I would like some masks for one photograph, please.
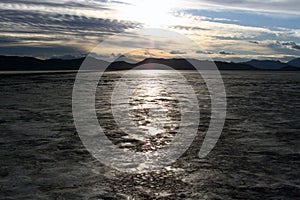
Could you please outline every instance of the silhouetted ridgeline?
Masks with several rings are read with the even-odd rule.
[[[0,56],[0,71],[11,71],[44,70],[78,70],[85,58],[81,58],[69,60],[57,59],[51,59],[43,60],[31,57],[5,56]],[[215,63],[219,70],[225,70],[282,70],[287,71],[296,70],[300,70],[300,59],[298,58],[287,63],[283,63],[279,61],[263,60],[253,60],[246,62],[242,63],[238,63],[217,61]],[[189,62],[184,59],[172,59],[152,58],[148,58],[134,64],[123,61],[118,61],[114,62],[109,65],[108,70],[128,70],[143,64],[150,63],[156,63],[163,64],[178,70],[193,70],[194,68]],[[91,70],[99,69],[99,67],[104,67],[109,64],[105,61],[92,58],[88,58],[88,65]],[[203,69],[209,69],[208,65],[208,61],[192,60],[203,67]],[[154,67],[153,69],[158,69]]]

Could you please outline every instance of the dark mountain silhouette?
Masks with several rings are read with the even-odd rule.
[[[31,57],[6,56],[0,56],[0,70],[74,70],[78,69],[82,62],[83,62],[84,58],[75,59],[71,60],[53,59],[43,60]]]
[[[0,56],[0,71],[17,71],[44,70],[78,70],[83,62],[84,61],[89,70],[97,70],[101,68],[108,67],[107,70],[128,70],[133,68],[144,64],[155,63],[166,65],[173,68],[177,70],[194,70],[193,64],[198,66],[202,69],[212,69],[211,65],[214,64],[209,61],[202,61],[194,59],[191,59],[192,64],[186,60],[187,59],[172,58],[174,59],[152,58],[147,58],[139,62],[135,63],[128,63],[124,61],[115,61],[108,66],[109,62],[90,57],[85,60],[85,57],[74,59],[69,60],[59,59],[51,59],[43,60],[31,57],[5,56]],[[218,68],[220,70],[262,70],[265,64],[265,69],[280,70],[288,70],[288,71],[300,69],[299,62],[300,59],[295,59],[288,63],[282,63],[279,61],[274,61],[254,60],[244,63],[239,63],[216,61],[214,63]],[[147,65],[148,69],[161,69],[161,67],[157,67],[157,65]]]
[[[254,67],[261,69],[280,69],[284,67],[286,67],[286,63],[283,63],[279,61],[271,60],[252,60],[244,63]]]
[[[191,64],[197,64],[197,66],[200,66],[200,69],[213,69],[211,66],[213,62],[209,61],[202,61],[194,59],[191,59],[192,63],[191,63],[185,59],[172,59],[152,58],[147,58],[142,61],[137,63],[137,65],[147,64],[148,63],[157,63],[169,66],[177,70],[193,70],[195,69],[193,65]],[[230,63],[218,61],[217,60],[214,64],[218,67],[219,70],[257,70],[257,69],[249,65],[240,63]]]
[[[78,70],[85,59],[84,57],[75,59],[68,60],[62,59],[51,59],[43,60],[31,57],[6,56],[0,56],[0,70],[2,71],[7,70],[5,71],[24,70],[74,70]],[[97,68],[93,66],[103,66],[109,64],[106,62],[101,60],[93,59],[95,58],[90,58],[85,62],[88,62],[91,70],[95,69]]]
[[[297,67],[300,68],[300,58],[295,58],[297,59],[294,59],[288,62],[288,66],[289,65],[293,67]]]
[[[299,67],[295,67],[288,65],[284,67],[279,70],[286,71],[300,71],[300,68]]]
[[[294,71],[296,71],[300,70],[300,58],[297,58],[292,60],[287,63],[284,63],[280,61],[268,60],[252,60],[244,63],[253,67],[261,69],[276,70]]]

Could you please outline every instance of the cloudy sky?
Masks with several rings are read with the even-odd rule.
[[[62,0],[58,1],[50,0],[39,1],[35,0],[1,0],[0,5],[0,55],[23,55],[43,58],[56,57],[78,57],[90,53],[101,41],[110,40],[114,36],[125,32],[128,37],[114,43],[114,48],[107,49],[100,56],[119,55],[122,48],[131,44],[131,39],[136,37],[132,31],[147,27],[160,27],[184,35],[199,44],[199,49],[189,49],[187,45],[182,44],[177,46],[171,45],[169,41],[163,43],[167,50],[150,49],[145,43],[145,50],[131,53],[135,57],[143,56],[170,57],[206,55],[216,60],[239,61],[253,59],[273,59],[287,61],[295,57],[300,57],[300,0],[271,0],[267,1],[249,0],[217,0],[213,1],[205,0],[104,0],[80,0],[74,1]]]

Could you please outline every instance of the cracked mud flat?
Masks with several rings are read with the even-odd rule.
[[[150,172],[136,174],[120,172],[105,166],[95,159],[82,144],[74,126],[72,115],[72,90],[75,74],[1,75],[0,84],[1,97],[0,102],[0,155],[1,159],[0,176],[0,199],[258,199],[262,198],[295,199],[300,196],[300,154],[300,125],[299,121],[300,105],[300,74],[293,72],[236,72],[222,72],[227,94],[228,110],[225,126],[222,135],[215,148],[205,159],[198,159],[197,154],[209,121],[209,96],[203,83],[194,72],[182,72],[198,95],[201,112],[201,120],[199,128],[199,135],[185,154],[170,166]],[[96,99],[96,106],[99,121],[109,139],[119,147],[131,151],[143,152],[154,151],[168,144],[176,133],[180,115],[176,99],[172,92],[162,87],[155,90],[158,94],[152,99],[145,88],[140,88],[130,101],[131,108],[130,113],[135,124],[144,131],[145,135],[132,135],[122,132],[115,124],[108,104],[112,88],[123,72],[111,72],[104,75]],[[140,81],[150,84],[153,77],[141,72]],[[172,73],[164,73],[159,81],[172,81]],[[165,105],[167,112],[161,115],[161,108],[154,105]],[[149,109],[152,105],[157,111],[149,115]]]

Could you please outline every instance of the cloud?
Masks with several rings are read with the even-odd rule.
[[[231,52],[227,52],[223,50],[218,52],[220,53],[218,54],[225,55],[233,55],[235,54]]]
[[[198,50],[194,53],[201,54],[212,54],[214,53],[210,51],[206,51]]]
[[[299,11],[300,3],[298,0],[271,0],[267,1],[249,0],[217,0],[213,1],[207,0],[189,0],[185,3],[190,6],[188,7],[190,8],[194,8],[196,7],[204,9],[221,10],[235,10],[233,9],[239,10],[260,12],[266,14],[265,12],[281,14],[281,15],[285,14],[292,15],[300,15]]]
[[[294,42],[287,41],[269,40],[267,41],[262,41],[261,44],[267,47],[273,51],[274,58],[275,57],[281,55],[281,56],[283,55],[286,57],[293,57],[291,56],[298,57],[299,55],[299,45],[298,45]]]
[[[20,46],[22,45],[16,46],[1,46],[0,49],[0,55],[12,55],[29,56],[33,55],[37,57],[46,58],[48,58],[54,56],[59,56],[67,54],[72,54],[70,55],[78,56],[84,54],[84,50],[83,52],[80,48],[75,48],[70,46],[60,45],[55,44],[55,45],[34,46]]]
[[[257,41],[248,41],[249,43],[258,44],[260,43]]]
[[[207,29],[207,31],[196,30],[191,33],[186,34],[192,35],[193,39],[201,45],[201,49],[206,50],[207,52],[218,52],[216,54],[212,53],[211,57],[215,57],[220,58],[221,56],[235,59],[239,56],[241,59],[252,58],[259,58],[263,56],[276,58],[276,56],[281,57],[299,56],[299,46],[296,42],[300,41],[299,34],[299,30],[287,28],[272,28],[264,26],[255,26],[256,21],[261,18],[259,14],[252,15],[254,20],[253,21],[253,25],[249,25],[248,21],[244,23],[237,22],[228,23],[225,21],[212,21],[211,18],[200,16],[203,14],[209,14],[213,15],[219,12],[203,12],[201,10],[198,12],[193,12],[181,14],[192,21],[188,26],[192,26],[200,24],[202,28]],[[287,46],[270,44],[270,41],[275,41],[277,40],[281,41],[288,40],[292,40],[296,44],[290,44]],[[224,15],[229,18],[233,12],[220,11],[219,15]],[[270,21],[270,17],[262,18],[265,24]],[[241,12],[236,16],[240,15],[245,18],[248,15]],[[195,52],[200,55],[206,53],[202,51]],[[293,26],[295,20],[290,22],[289,26]],[[219,52],[215,51],[218,49],[225,49]],[[272,23],[275,23],[277,19],[273,19]],[[288,19],[284,22],[289,23]]]
[[[173,50],[168,53],[172,54],[186,54],[186,52],[174,50]]]
[[[153,51],[149,50],[146,50],[143,52],[144,56],[151,57],[155,57],[156,55]]]
[[[0,23],[2,24],[1,31],[5,31],[5,30],[17,32],[20,31],[25,31],[30,32],[34,31],[37,33],[45,32],[52,33],[48,31],[75,33],[81,31],[85,32],[89,30],[94,31],[91,33],[101,32],[103,31],[116,33],[128,28],[133,28],[139,24],[135,23],[110,19],[89,17],[73,15],[65,14],[52,14],[50,15],[46,14],[27,11],[20,11],[2,10],[1,13]],[[17,29],[17,26],[23,26],[23,29]],[[10,28],[7,26],[10,25]],[[16,29],[13,28],[16,27]]]
[[[31,11],[13,10],[1,10],[0,15],[0,31],[1,35],[0,40],[1,41],[0,46],[2,47],[1,54],[5,53],[5,49],[12,54],[14,49],[16,54],[25,53],[28,55],[38,55],[46,53],[53,53],[56,44],[59,53],[65,53],[58,49],[66,49],[66,54],[72,54],[71,49],[75,53],[78,51],[87,51],[102,40],[111,35],[140,26],[138,23],[95,17],[88,17],[79,15],[75,15],[55,13],[44,13]],[[67,48],[62,48],[63,45]]]
[[[276,54],[282,53],[280,54],[286,54],[286,56],[299,56],[300,45],[299,45],[292,41],[269,41],[268,46],[276,51]]]
[[[289,48],[296,49],[296,50],[300,50],[300,45],[299,45],[292,41],[286,42],[281,42],[281,43],[277,41],[280,45],[285,46]]]
[[[293,0],[273,0],[266,2],[255,0],[218,0],[214,1],[202,0],[187,0],[173,10],[174,18],[178,18],[170,27],[194,40],[201,47],[193,49],[185,48],[187,44],[178,43],[165,39],[155,48],[166,50],[164,56],[173,56],[177,54],[185,54],[189,56],[201,56],[205,54],[227,59],[235,57],[257,57],[262,55],[271,56],[292,56],[299,55],[300,30],[297,24],[300,15],[298,9],[299,1]],[[59,56],[64,54],[75,55],[89,52],[99,42],[117,33],[143,26],[143,24],[132,21],[123,21],[119,14],[122,9],[126,9],[128,5],[135,1],[123,0],[79,0],[75,1],[63,0],[58,1],[50,0],[41,1],[37,0],[1,0],[0,5],[0,54],[24,54],[37,56],[49,54]],[[143,38],[135,44],[134,35],[132,37],[111,41],[112,48],[105,52],[109,57],[112,52],[117,52],[130,46],[149,47],[148,38]],[[265,13],[293,15],[280,21],[264,14]],[[141,56],[150,56],[163,55],[158,52],[154,53],[148,52],[137,54]],[[276,44],[275,40],[282,41]]]
[[[31,42],[35,42],[33,43],[51,41],[53,42],[62,40],[66,42],[73,40],[99,40],[109,35],[121,32],[125,30],[134,28],[140,25],[139,23],[119,20],[115,18],[106,18],[114,12],[113,9],[108,7],[107,4],[114,4],[117,2],[106,1],[100,0],[96,1],[92,0],[89,1],[79,0],[75,2],[64,0],[58,2],[47,0],[43,1],[31,0],[18,0],[13,2],[6,0],[0,2],[0,31],[1,35],[7,37],[0,39],[7,41],[15,40],[16,43]]]
[[[172,28],[182,30],[194,31],[201,30],[208,30],[210,29],[194,26],[189,26],[178,25],[170,27]]]

